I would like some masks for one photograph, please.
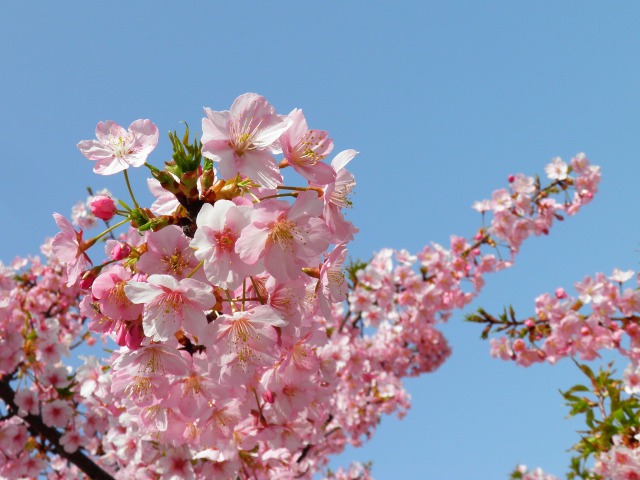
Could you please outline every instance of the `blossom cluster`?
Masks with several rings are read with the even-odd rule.
[[[574,285],[578,296],[571,296],[561,287],[552,294],[546,293],[537,297],[535,301],[535,315],[521,321],[514,321],[509,335],[491,339],[491,352],[493,356],[512,361],[524,366],[545,361],[552,364],[565,357],[577,357],[583,360],[592,360],[598,357],[601,349],[615,349],[635,364],[640,360],[640,329],[638,325],[640,310],[640,292],[637,277],[634,288],[623,286],[635,276],[633,271],[622,272],[617,269],[608,277],[601,273],[587,277]],[[633,378],[630,369],[627,378]],[[582,312],[589,307],[590,311]],[[637,394],[640,390],[634,389]]]
[[[617,440],[608,452],[604,452],[597,457],[592,471],[604,478],[612,480],[626,480],[638,478],[640,470],[640,448],[637,448],[637,440],[635,446],[628,446]]]
[[[67,457],[81,446],[96,455],[101,444],[97,438],[91,439],[95,432],[102,432],[108,424],[109,411],[105,403],[96,403],[95,393],[108,392],[109,375],[103,375],[102,366],[94,359],[75,369],[61,361],[85,340],[92,343],[83,326],[83,317],[78,311],[81,289],[78,285],[68,286],[66,280],[66,269],[51,255],[51,244],[43,245],[43,253],[47,259],[44,263],[41,258],[17,259],[7,266],[0,264],[0,395],[4,403],[4,415],[0,423],[0,478],[37,478],[41,472],[56,471],[63,478],[77,478],[79,470]],[[58,441],[60,450],[51,449],[51,443]]]
[[[557,476],[545,473],[540,467],[530,470],[524,465],[518,465],[515,470],[511,475],[511,479],[518,480],[558,480]]]
[[[4,450],[13,479],[40,469],[73,478],[86,458],[103,478],[310,478],[327,464],[328,457],[371,437],[383,414],[403,415],[411,404],[401,380],[437,369],[452,352],[437,325],[470,302],[484,285],[483,275],[509,267],[525,238],[547,233],[555,220],[577,212],[596,192],[600,173],[580,154],[567,164],[556,158],[547,169],[550,185],[520,174],[509,178],[509,186],[474,207],[492,220],[469,239],[452,235],[449,248],[432,243],[417,254],[382,249],[368,263],[347,263],[347,249],[358,229],[344,217],[355,180],[346,168],[357,152],[347,149],[326,162],[334,145],[327,131],[309,129],[301,109],[282,116],[261,95],[244,94],[226,111],[205,110],[201,141],[170,135],[175,154],[162,171],[146,162],[157,141],[157,127],[149,120],[135,120],[127,130],[111,121],[98,124],[95,139],[77,144],[99,175],[123,172],[133,200],[131,208],[104,191],[88,202],[93,216],[106,222],[123,218],[95,237],[85,238],[84,214],[74,214],[74,224],[58,213],[53,216],[60,230],[48,248],[48,264],[35,259],[17,284],[18,264],[2,277],[0,348],[0,381],[8,390],[2,397],[10,414],[0,427],[12,441]],[[92,333],[110,338],[118,347],[103,364],[91,358],[74,371],[62,363],[62,357],[84,335],[83,321]],[[148,185],[156,200],[150,208],[140,207],[129,184],[127,168],[144,166],[152,173]],[[368,477],[369,469],[355,465],[335,478]],[[60,437],[44,443],[38,417]],[[90,258],[89,249],[103,244],[105,259]],[[296,184],[285,183],[286,168],[295,171]],[[34,318],[30,302],[40,302],[41,317]],[[20,300],[33,290],[37,298]],[[507,248],[506,260],[495,250]],[[42,462],[31,467],[31,457]]]

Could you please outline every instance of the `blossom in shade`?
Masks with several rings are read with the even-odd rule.
[[[205,107],[206,118],[202,119],[202,155],[219,163],[219,170],[223,178],[228,179],[240,174],[267,188],[274,188],[282,182],[282,177],[272,154],[281,152],[280,146],[276,142],[288,127],[290,122],[275,113],[275,109],[263,97],[253,93],[240,95],[234,102],[230,111],[214,111]]]
[[[156,199],[150,208],[153,213],[157,215],[170,215],[181,205],[174,194],[163,188],[158,180],[154,178],[146,179],[149,190]]]
[[[36,395],[33,391],[26,388],[21,388],[23,389],[18,390],[15,396],[15,402],[19,409],[19,414],[24,416],[28,414],[37,415],[39,411],[38,399]]]
[[[83,442],[83,438],[80,433],[76,430],[68,430],[60,439],[60,443],[64,449],[68,453],[72,453],[76,451],[80,447]]]
[[[193,335],[201,335],[207,323],[205,311],[210,309],[215,303],[215,298],[209,285],[194,279],[186,278],[179,281],[169,275],[156,274],[148,277],[147,282],[130,281],[125,287],[126,296],[135,304],[145,304],[143,319],[143,327],[145,335],[156,341],[166,341],[182,327]]]
[[[157,144],[159,135],[157,126],[147,119],[141,119],[133,122],[127,130],[113,121],[99,122],[96,128],[96,134],[97,140],[84,140],[78,143],[77,147],[86,158],[96,162],[93,169],[95,173],[103,175],[115,174],[132,166],[137,167],[144,165],[149,154],[153,151]]]
[[[42,420],[47,425],[51,427],[57,427],[64,428],[73,416],[74,412],[69,402],[61,400],[54,400],[44,404],[41,409]]]

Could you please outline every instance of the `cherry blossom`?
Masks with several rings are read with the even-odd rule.
[[[149,185],[156,200],[150,208],[138,204],[131,191],[134,207],[116,211],[124,220],[87,241],[62,215],[54,214],[61,232],[43,247],[44,258],[21,259],[0,270],[0,393],[7,415],[0,420],[1,477],[77,478],[83,473],[92,478],[314,478],[326,468],[329,457],[370,438],[385,415],[405,416],[411,404],[403,379],[437,370],[452,353],[440,325],[478,296],[486,275],[511,266],[524,240],[548,233],[556,221],[579,211],[597,192],[600,171],[579,154],[567,164],[556,158],[547,168],[549,186],[521,173],[509,176],[509,185],[475,205],[485,223],[468,236],[452,235],[446,245],[431,243],[418,252],[382,248],[366,262],[347,262],[347,249],[357,230],[344,216],[356,180],[346,167],[358,152],[347,149],[325,164],[334,144],[327,131],[310,130],[300,109],[283,118],[262,96],[247,93],[237,98],[228,112],[204,111],[202,144],[188,144],[188,134],[163,171],[151,166]],[[518,325],[520,336],[492,338],[492,355],[525,365],[572,355],[594,358],[602,348],[615,348],[636,363],[640,358],[640,330],[634,321],[640,305],[637,289],[626,286],[632,276],[616,270],[610,278],[598,274],[577,284],[577,299],[565,292],[540,295],[535,301],[535,314]],[[95,163],[95,173],[110,174],[144,164],[159,139],[156,126],[140,119],[127,130],[112,122],[98,124],[97,140],[80,142],[79,149]],[[113,218],[115,203],[101,192],[73,214],[79,223]],[[73,367],[67,356],[79,345],[113,341],[120,346],[106,358],[87,357]],[[634,457],[619,444],[597,459],[602,472],[626,472],[622,459]],[[371,478],[370,465],[354,464],[348,470],[326,471],[326,478]],[[635,365],[625,374],[626,388],[634,395],[637,384]],[[540,471],[521,468],[521,478],[553,478]],[[285,184],[281,170],[290,167],[292,182]],[[200,152],[208,160],[198,165]]]
[[[277,153],[282,149],[275,143],[289,126],[288,122],[275,113],[275,109],[263,97],[253,93],[247,93],[237,98],[229,111],[217,112],[205,107],[206,118],[202,119],[202,155],[218,163],[223,178],[233,178],[238,174],[251,179],[264,187],[273,188],[282,183],[282,177],[271,153]]]
[[[146,305],[143,317],[144,334],[156,341],[166,341],[182,326],[193,335],[203,335],[206,324],[205,311],[215,304],[215,298],[209,287],[205,284],[195,279],[185,278],[179,281],[169,275],[155,274],[148,277],[146,282],[131,281],[124,287],[124,291],[131,302]]]
[[[96,134],[97,140],[84,140],[78,143],[78,148],[86,158],[96,162],[93,169],[95,173],[103,175],[111,175],[127,169],[131,166],[140,168],[146,161],[148,156],[156,147],[159,135],[157,126],[147,119],[133,121],[127,130],[113,121],[99,122],[96,128]]]
[[[235,250],[236,243],[242,231],[251,221],[251,208],[247,206],[236,206],[233,202],[226,200],[219,200],[212,206],[206,203],[198,214],[196,221],[198,227],[190,246],[195,249],[195,255],[199,260],[204,261],[204,270],[208,279],[211,283],[224,289],[237,289],[247,276],[260,273],[263,267],[257,263],[251,265],[243,261]]]

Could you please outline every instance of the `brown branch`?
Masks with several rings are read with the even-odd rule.
[[[75,465],[86,474],[89,478],[97,480],[115,480],[112,476],[105,471],[79,449],[72,453],[66,452],[59,442],[62,435],[57,429],[47,426],[43,421],[41,416],[29,414],[21,418],[29,425],[29,429],[34,431],[41,435],[48,441],[55,452]],[[15,402],[15,393],[10,385],[10,376],[6,375],[0,379],[0,397],[12,411],[17,412],[18,408]]]

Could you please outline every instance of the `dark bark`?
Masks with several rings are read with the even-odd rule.
[[[48,441],[53,451],[77,466],[81,470],[91,479],[100,480],[115,480],[112,476],[105,471],[79,449],[72,453],[67,453],[61,445],[60,440],[62,434],[56,429],[45,425],[40,415],[34,415],[28,414],[22,418],[31,432],[42,436]],[[11,377],[5,376],[0,381],[0,397],[13,412],[17,412],[18,408],[15,402],[15,393],[9,383]]]

